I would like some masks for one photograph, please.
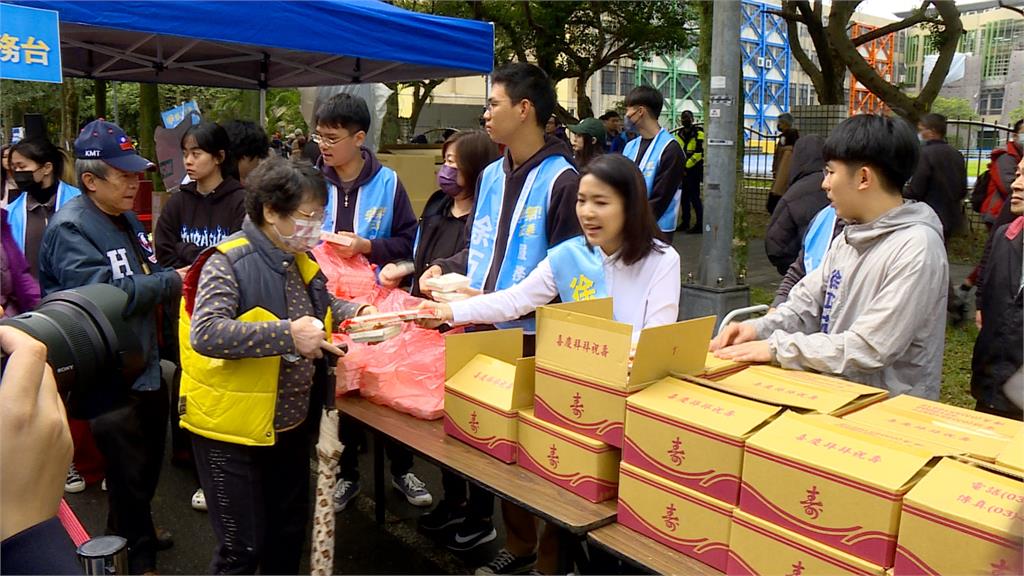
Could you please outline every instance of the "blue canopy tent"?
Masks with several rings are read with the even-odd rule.
[[[212,1],[166,0],[78,1],[12,0],[8,3],[58,11],[60,20],[63,71],[68,76],[140,82],[198,85],[254,89],[399,81],[484,74],[492,70],[494,37],[491,23],[411,12],[376,0],[260,1]]]

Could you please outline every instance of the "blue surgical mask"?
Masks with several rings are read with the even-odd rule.
[[[624,127],[626,131],[633,132],[638,132],[638,127],[636,123],[630,115],[626,114],[624,118]]]

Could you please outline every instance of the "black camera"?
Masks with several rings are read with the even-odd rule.
[[[91,419],[116,406],[127,396],[132,384],[145,368],[146,362],[138,337],[124,319],[123,314],[128,298],[125,292],[109,284],[96,284],[53,293],[45,298],[34,311],[1,320],[0,324],[18,328],[46,345],[48,363],[52,369],[60,392],[65,399],[68,412],[72,418]]]

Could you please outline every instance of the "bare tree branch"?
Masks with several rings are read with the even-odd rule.
[[[1007,5],[1003,3],[1003,0],[998,0],[998,7],[1009,10],[1014,12],[1024,17],[1024,9],[1019,8]]]
[[[926,22],[939,23],[940,19],[929,17],[923,7],[917,11],[911,16],[903,20],[880,27],[859,36],[853,39],[853,44],[858,47],[874,40],[919,24]]]

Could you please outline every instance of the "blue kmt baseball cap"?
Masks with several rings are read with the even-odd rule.
[[[74,149],[75,157],[79,159],[98,159],[120,170],[132,173],[145,171],[156,167],[153,163],[139,155],[131,141],[122,129],[118,125],[99,119],[86,125],[81,131],[79,136],[74,143]]]

